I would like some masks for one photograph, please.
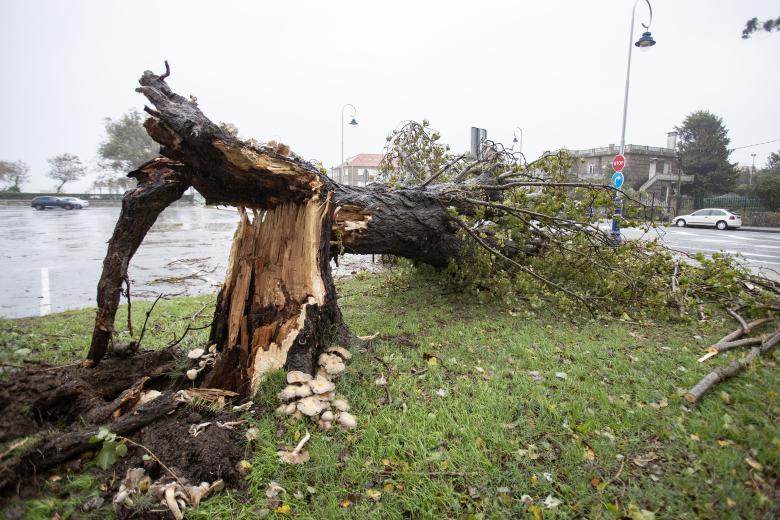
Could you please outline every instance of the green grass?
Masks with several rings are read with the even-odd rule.
[[[707,345],[735,326],[728,320],[693,323],[570,322],[551,313],[531,316],[520,306],[480,302],[466,295],[448,294],[421,276],[403,279],[361,275],[340,285],[342,312],[353,331],[361,335],[381,333],[367,350],[357,351],[336,389],[349,400],[359,423],[357,430],[320,432],[312,425],[269,416],[252,419],[261,435],[254,445],[246,490],[223,493],[204,502],[189,518],[256,518],[269,508],[265,488],[273,480],[287,490],[280,496],[289,514],[270,512],[270,518],[534,518],[535,511],[544,518],[642,518],[641,510],[654,512],[657,518],[774,518],[780,505],[777,483],[780,460],[780,383],[777,352],[740,376],[718,386],[698,407],[691,407],[680,396],[707,372],[737,354],[719,356],[702,365],[696,361]],[[63,362],[76,361],[87,346],[93,312],[80,311],[44,318],[0,322],[0,351],[29,347],[37,357]],[[162,345],[171,339],[169,325],[183,328],[186,319],[212,298],[208,297],[159,303],[148,345]],[[292,447],[309,428],[311,461],[301,466],[282,465],[275,452],[279,443]],[[270,376],[257,398],[275,407],[275,394],[283,385],[283,373]],[[550,495],[562,503],[555,509],[547,508],[542,501]],[[746,456],[764,465],[762,471],[750,468]],[[374,383],[382,373],[389,382],[385,388]],[[134,304],[136,321],[142,319],[141,302]],[[537,371],[542,380],[536,382],[529,371]],[[653,459],[641,468],[639,457]]]

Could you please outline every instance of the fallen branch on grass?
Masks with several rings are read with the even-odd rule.
[[[685,395],[685,399],[692,403],[698,402],[703,395],[713,386],[719,382],[734,376],[746,368],[759,356],[768,352],[780,342],[780,331],[776,331],[774,335],[765,340],[758,346],[751,348],[751,351],[745,356],[708,374],[687,393]]]
[[[763,342],[764,337],[756,338],[748,338],[740,340],[738,338],[753,331],[756,328],[767,323],[774,321],[774,317],[761,318],[748,323],[738,317],[741,327],[726,335],[717,342],[709,347],[707,353],[698,359],[699,362],[703,362],[713,357],[719,353],[739,347]],[[729,310],[730,314],[735,315],[737,314]]]

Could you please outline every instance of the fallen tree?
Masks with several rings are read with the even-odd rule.
[[[83,451],[104,423],[139,442],[156,420],[193,422],[177,405],[198,388],[199,398],[244,400],[243,411],[271,369],[286,369],[293,379],[282,399],[302,398],[282,406],[285,414],[305,411],[324,427],[341,418],[340,424],[355,427],[347,405],[334,402],[332,381],[351,354],[344,348],[359,342],[342,320],[330,265],[343,252],[396,255],[440,270],[462,288],[521,298],[530,312],[547,302],[568,313],[606,316],[617,306],[639,317],[693,317],[707,307],[740,304],[750,318],[777,306],[777,285],[757,278],[725,256],[682,258],[656,242],[632,241],[616,247],[597,224],[611,206],[615,191],[607,186],[573,182],[566,177],[568,159],[565,153],[546,154],[528,165],[522,155],[489,142],[480,157],[453,156],[426,123],[408,123],[388,137],[388,158],[383,166],[387,181],[362,187],[342,186],[282,144],[240,139],[232,126],[214,123],[201,112],[196,100],[176,94],[166,82],[169,70],[162,75],[144,72],[138,89],[150,102],[145,129],[161,146],[161,155],[130,174],[139,180],[138,188],[128,193],[108,249],[98,290],[98,310],[90,349],[83,366],[68,368],[57,382],[44,385],[42,373],[55,367],[34,368],[0,387],[2,413],[43,427],[76,428],[66,435],[50,434],[1,468],[0,488]],[[176,356],[126,348],[130,364],[112,347],[115,317],[129,261],[158,215],[191,185],[211,204],[236,205],[240,217],[211,327],[209,344],[189,353],[194,364],[184,380],[166,377],[159,365],[169,368]],[[186,478],[237,481],[233,465],[224,475],[185,474]],[[198,442],[226,443],[225,433],[209,427]],[[37,401],[12,403],[11,395],[33,388]],[[239,435],[220,449],[242,449]],[[234,462],[235,450],[225,453],[215,449],[213,454]],[[641,206],[628,204],[628,217]],[[131,421],[130,412],[145,418]]]

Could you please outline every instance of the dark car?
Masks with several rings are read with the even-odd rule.
[[[31,206],[37,210],[42,210],[48,207],[60,207],[67,210],[76,209],[81,209],[84,207],[89,206],[89,203],[80,199],[73,197],[63,197],[65,198],[50,196],[40,196],[34,198],[31,202]]]

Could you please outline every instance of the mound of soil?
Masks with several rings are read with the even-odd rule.
[[[239,414],[180,402],[176,394],[178,388],[168,375],[175,364],[176,354],[169,351],[142,351],[129,358],[106,359],[96,368],[84,368],[79,365],[58,367],[38,365],[21,370],[0,381],[0,443],[10,443],[21,437],[40,434],[40,439],[20,452],[5,456],[0,462],[0,498],[14,494],[27,498],[39,494],[48,472],[81,471],[94,457],[97,446],[88,440],[104,424],[113,432],[144,446],[168,468],[193,483],[213,482],[221,478],[229,488],[240,486],[241,479],[236,466],[245,456],[245,426],[221,427],[216,424],[240,420]],[[91,472],[104,485],[104,499],[109,503],[127,468],[143,467],[153,480],[167,475],[165,469],[152,459],[144,460],[145,450],[128,443],[128,454],[105,472],[93,466]],[[160,396],[133,409],[127,407],[128,398],[140,389],[161,391]],[[196,436],[190,432],[192,424],[212,423]]]

